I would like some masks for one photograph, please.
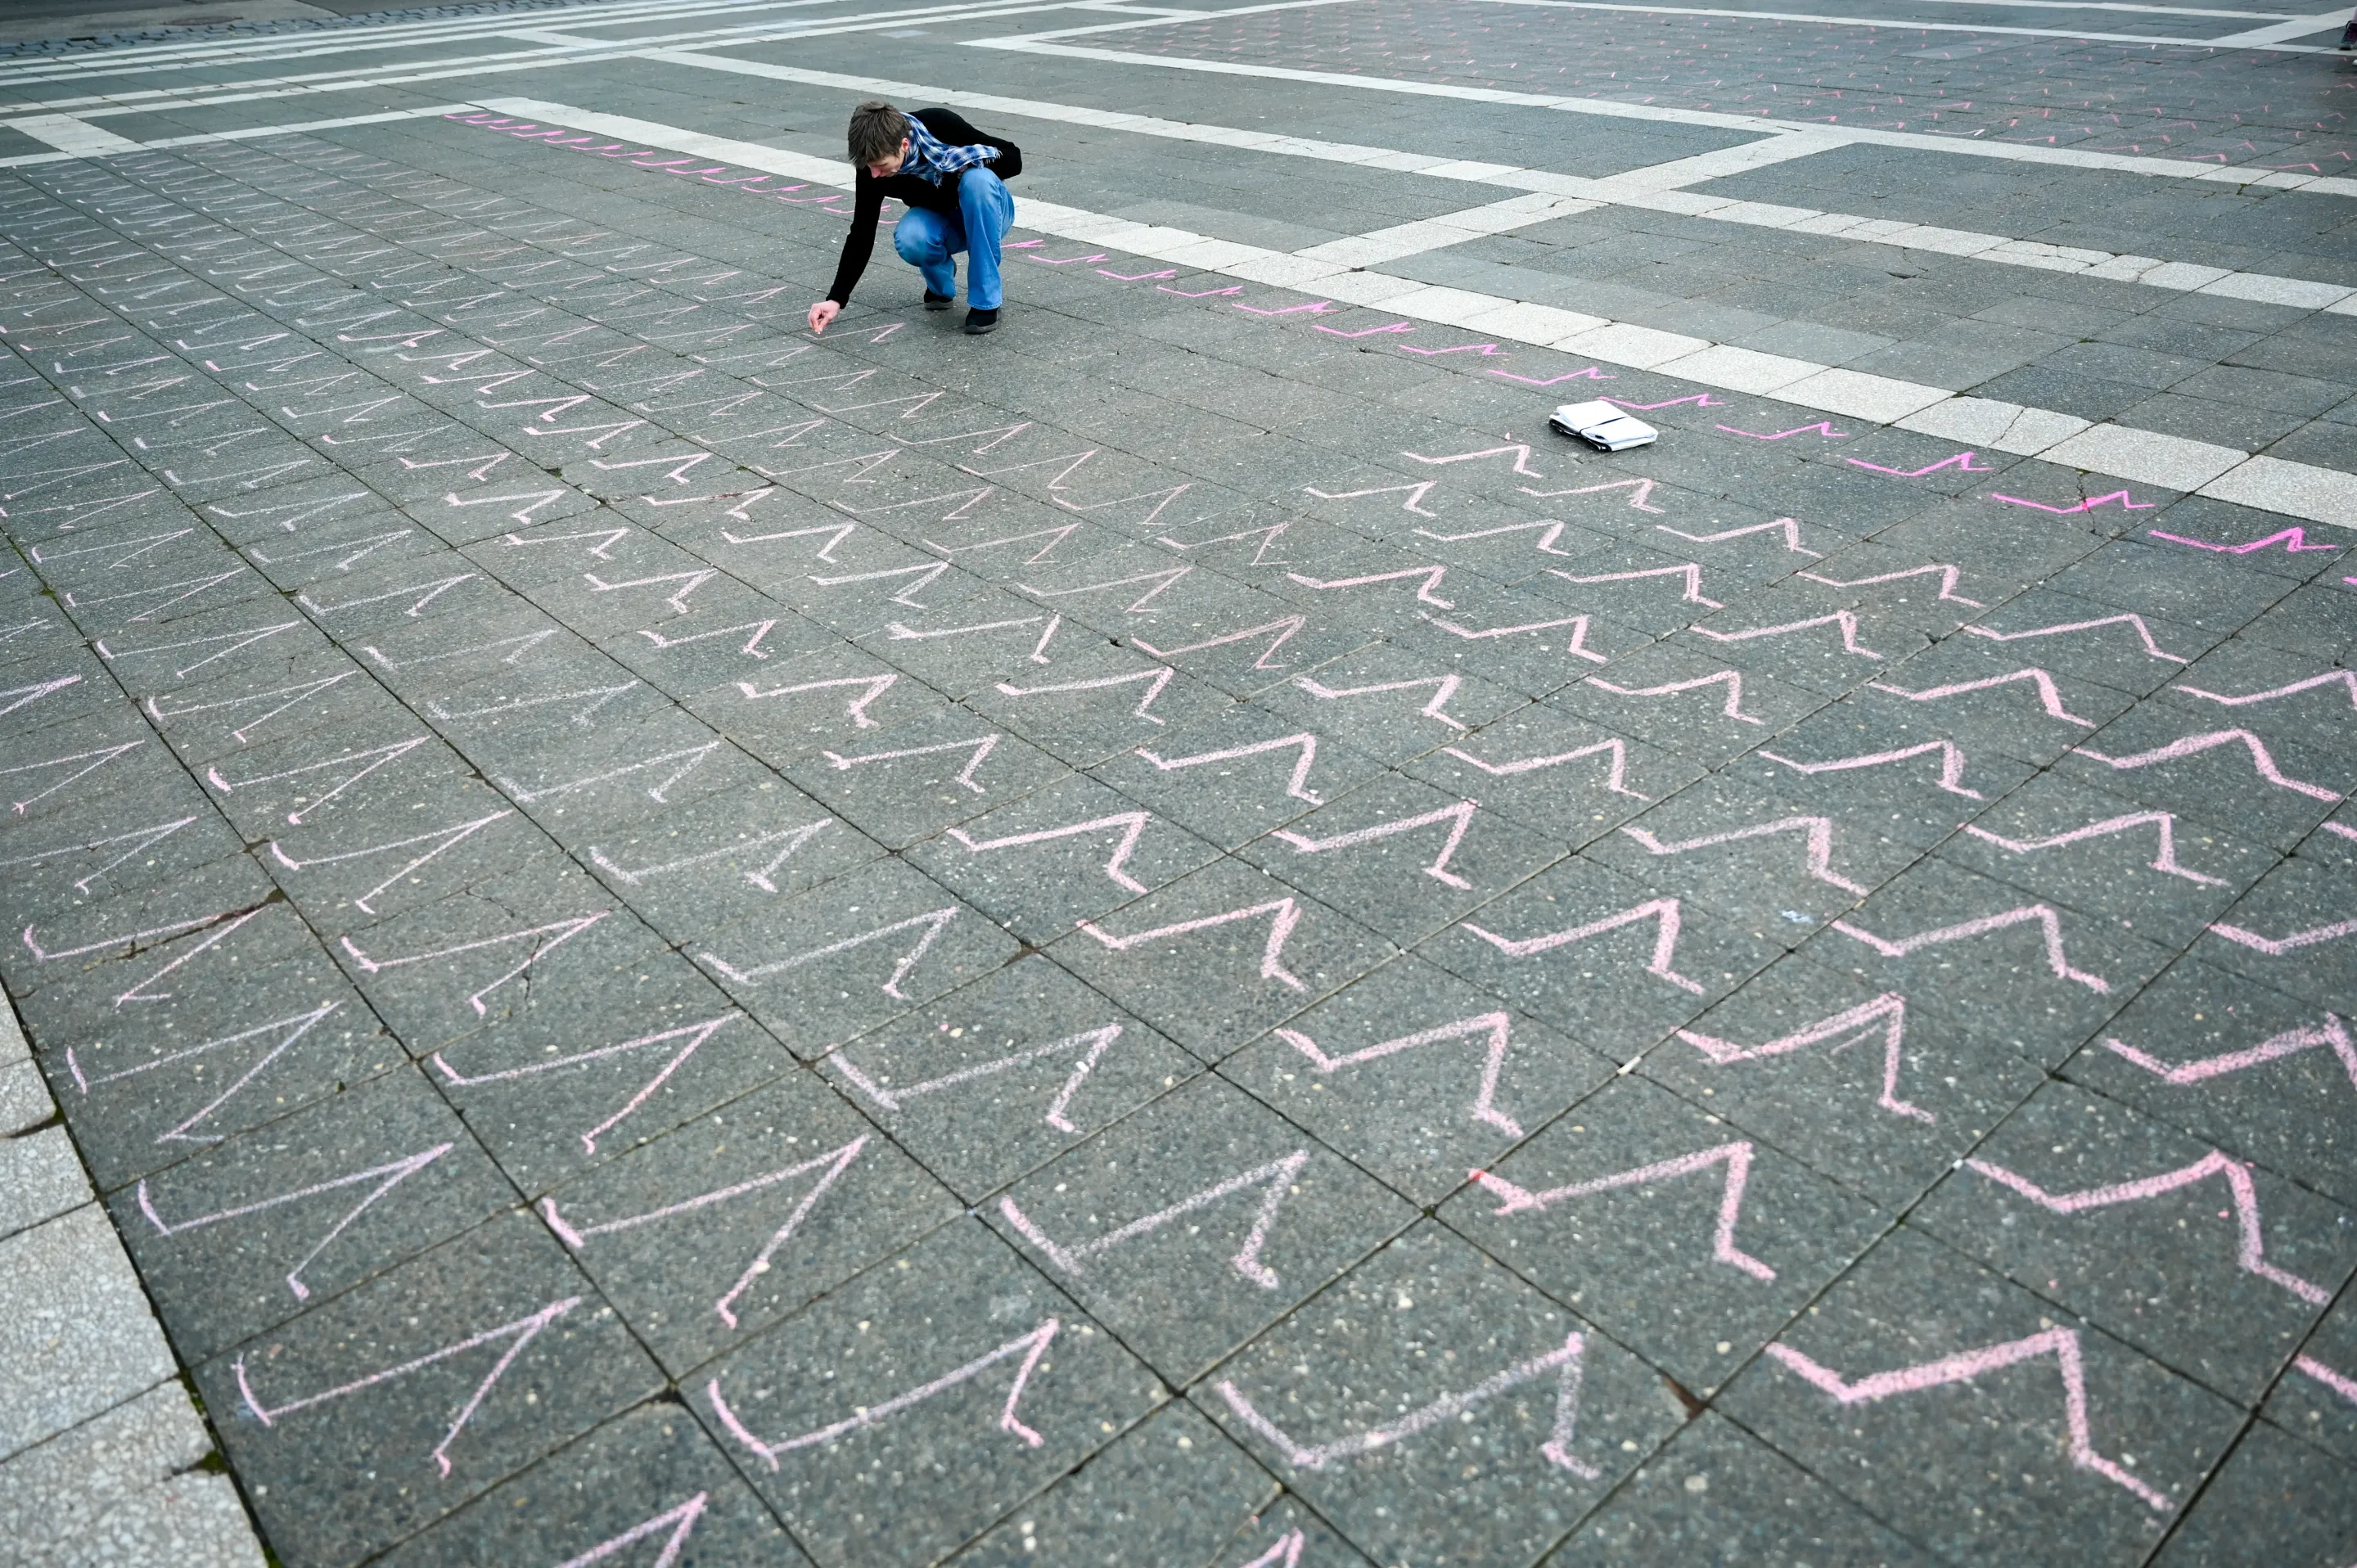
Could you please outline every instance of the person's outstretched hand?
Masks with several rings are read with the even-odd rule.
[[[838,316],[842,307],[832,300],[823,300],[811,306],[808,317],[809,327],[813,335],[820,335]]]

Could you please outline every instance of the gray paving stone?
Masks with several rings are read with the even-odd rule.
[[[178,1368],[147,1306],[136,1276],[102,1209],[87,1204],[0,1241],[0,1278],[7,1295],[7,1416],[0,1430],[0,1453],[14,1456],[173,1377]]]

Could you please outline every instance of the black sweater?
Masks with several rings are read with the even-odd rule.
[[[888,196],[911,206],[954,217],[959,211],[959,189],[964,171],[945,178],[938,186],[902,172],[877,180],[863,166],[856,172],[855,211],[834,283],[826,297],[839,306],[846,305],[870,258],[885,198]],[[1021,173],[1020,148],[1007,140],[980,132],[957,113],[942,107],[915,110],[913,116],[938,140],[951,148],[981,144],[998,148],[999,157],[983,166],[1005,180]]]

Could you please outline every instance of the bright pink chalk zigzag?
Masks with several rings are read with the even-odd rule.
[[[2011,1342],[1988,1347],[1849,1381],[1802,1352],[1780,1342],[1767,1346],[1766,1353],[1845,1407],[1878,1402],[1883,1399],[1974,1380],[1983,1374],[2050,1354],[2055,1359],[2063,1381],[2070,1455],[2076,1467],[2094,1472],[2134,1494],[2158,1511],[2172,1507],[2167,1497],[2095,1451],[2091,1437],[2083,1357],[2076,1330],[2056,1327]]]
[[[1898,993],[1887,993],[1783,1036],[1752,1047],[1683,1027],[1676,1036],[1703,1052],[1715,1065],[1725,1066],[1786,1054],[1807,1046],[1862,1036],[1878,1026],[1883,1034],[1884,1061],[1878,1104],[1893,1113],[1928,1122],[1935,1120],[1932,1114],[1898,1096],[1897,1086],[1903,1061],[1905,998]]]
[[[2322,1026],[2295,1026],[2250,1047],[2170,1065],[2114,1036],[2104,1041],[2109,1050],[2175,1086],[2188,1086],[2260,1066],[2310,1049],[2330,1047],[2339,1058],[2353,1086],[2357,1088],[2357,1048],[2338,1015],[2326,1012]]]
[[[1502,1201],[1493,1214],[1501,1215],[1538,1210],[1571,1198],[1678,1177],[1721,1165],[1727,1166],[1714,1238],[1714,1257],[1764,1282],[1776,1279],[1775,1269],[1735,1245],[1734,1235],[1755,1150],[1751,1142],[1736,1142],[1584,1182],[1535,1193],[1483,1170],[1470,1171],[1469,1177]]]
[[[2166,1195],[2215,1176],[2228,1183],[2237,1218],[2240,1240],[2239,1264],[2244,1270],[2280,1286],[2313,1305],[2322,1305],[2331,1298],[2331,1292],[2266,1262],[2258,1201],[2248,1166],[2214,1149],[2201,1159],[2178,1169],[2144,1178],[2063,1194],[2054,1194],[2016,1172],[1977,1159],[1966,1158],[1964,1167],[2001,1184],[2056,1214],[2070,1215]]]

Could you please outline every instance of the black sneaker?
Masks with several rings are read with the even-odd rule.
[[[923,294],[923,307],[930,311],[942,311],[949,309],[953,302],[953,295],[944,294],[936,294],[928,289]]]
[[[963,328],[965,333],[971,335],[985,334],[995,330],[998,324],[999,310],[974,308],[969,310]]]

